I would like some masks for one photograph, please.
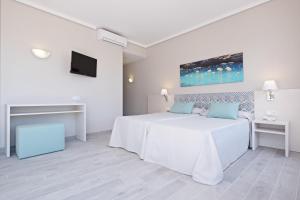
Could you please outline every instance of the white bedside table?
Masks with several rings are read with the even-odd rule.
[[[269,134],[273,134],[280,135],[284,136],[285,142],[285,156],[288,157],[289,155],[289,121],[273,121],[259,120],[257,119],[252,122],[252,148],[254,151],[257,147],[257,135],[258,133]]]

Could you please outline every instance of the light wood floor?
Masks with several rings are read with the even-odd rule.
[[[111,200],[151,200],[213,200],[217,199],[228,200],[280,200],[300,200],[300,153],[291,153],[290,159],[285,158],[282,151],[260,147],[256,152],[249,151],[226,171],[224,181],[216,186],[207,186],[194,182],[191,177],[180,174],[157,165],[144,162],[134,154],[121,149],[107,147],[109,133],[90,135],[87,143],[76,141],[68,142],[64,151],[23,160],[17,160],[16,156],[6,160],[5,156],[0,157],[0,200],[32,200],[36,199],[51,200],[68,199],[73,200]]]

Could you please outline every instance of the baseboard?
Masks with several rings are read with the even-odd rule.
[[[100,134],[109,134],[113,131],[111,130],[102,130],[104,131],[94,132],[87,133],[87,135]]]
[[[1,148],[0,149],[0,154],[4,154],[5,152],[5,147]]]
[[[76,140],[76,136],[68,136],[66,137],[65,138],[65,142],[69,142],[75,140]]]

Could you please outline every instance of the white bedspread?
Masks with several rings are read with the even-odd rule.
[[[144,146],[147,132],[147,128],[150,124],[154,122],[170,120],[175,119],[181,119],[195,117],[198,115],[192,114],[178,114],[165,112],[163,113],[158,113],[142,115],[126,116],[118,117],[115,121],[112,133],[109,144],[109,146],[114,147],[120,147],[132,152],[137,153],[142,159],[144,156]]]
[[[158,123],[153,123],[148,128],[148,132],[146,140],[144,160],[150,162],[156,163],[179,172],[192,176],[195,181],[206,184],[214,185],[223,180],[223,170],[227,167],[244,153],[247,151],[249,139],[249,122],[245,119],[232,120],[224,119],[209,118],[197,116],[192,118],[166,121],[161,121]]]

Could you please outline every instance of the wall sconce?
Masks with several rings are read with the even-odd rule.
[[[49,57],[51,53],[48,51],[41,49],[32,49],[32,52],[34,56],[41,59],[45,59]]]
[[[274,101],[275,98],[274,91],[278,90],[278,87],[275,80],[266,80],[265,82],[264,80],[263,90],[266,91],[267,91],[267,101]]]
[[[134,78],[131,74],[128,78],[128,82],[131,83],[135,82],[134,81]]]
[[[167,89],[163,89],[165,88],[161,89],[161,96],[164,96],[165,100],[168,101],[168,93]]]

